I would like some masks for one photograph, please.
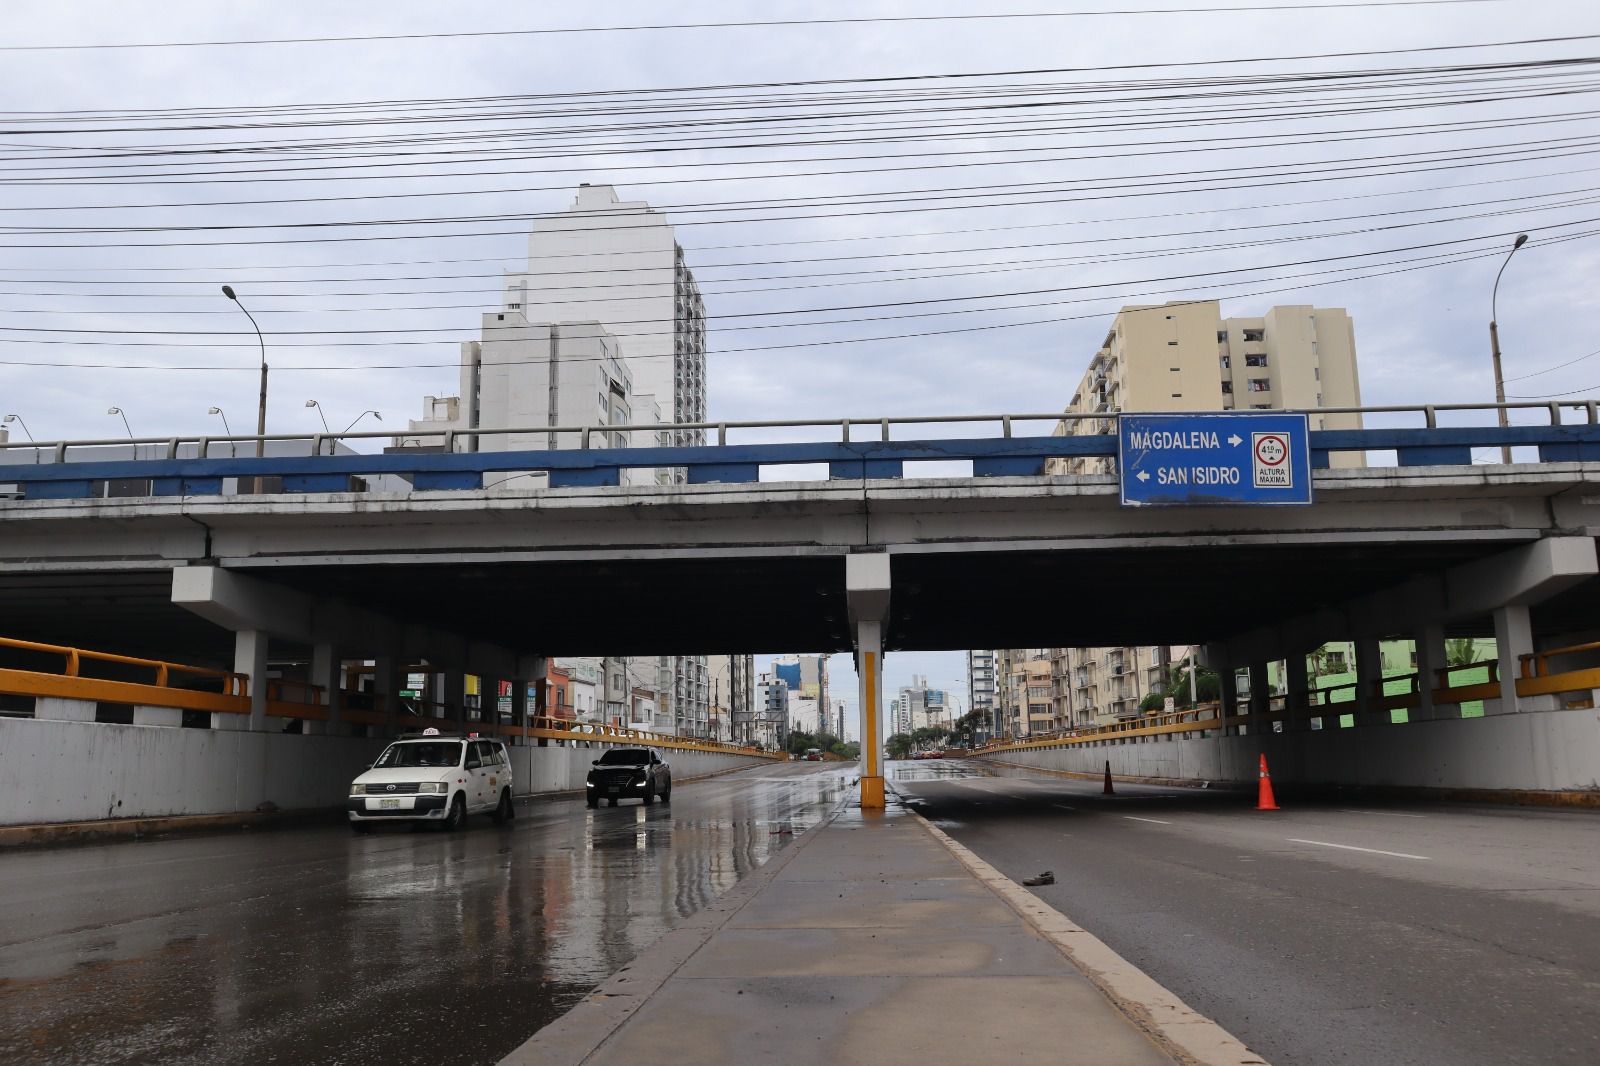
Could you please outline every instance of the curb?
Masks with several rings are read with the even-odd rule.
[[[1197,1012],[1085,930],[1010,879],[913,810],[907,810],[969,870],[1037,932],[1059,949],[1129,1020],[1184,1066],[1267,1066],[1266,1061],[1214,1021]]]
[[[644,950],[627,965],[592,990],[584,999],[500,1060],[499,1066],[579,1066],[650,1000],[653,995],[729,921],[787,866],[849,803],[849,797],[796,839],[795,843]]]
[[[0,827],[0,851],[13,848],[43,847],[142,840],[147,837],[215,832],[228,829],[260,827],[268,829],[317,821],[332,822],[335,815],[342,815],[343,808],[305,808],[268,813],[242,812],[201,815],[166,816]]]

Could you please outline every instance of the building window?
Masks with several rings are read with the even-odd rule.
[[[1168,346],[1177,346],[1178,342],[1176,340],[1172,340],[1167,342]]]
[[[1246,354],[1245,361],[1246,366],[1255,367],[1266,367],[1268,364],[1268,357],[1264,354]]]
[[[1232,394],[1233,390],[1233,383],[1230,381],[1225,381],[1221,383],[1221,390],[1223,394]]]
[[[1224,343],[1228,341],[1228,334],[1226,330],[1219,330],[1217,333],[1217,341]]]
[[[1269,379],[1261,378],[1252,378],[1248,380],[1248,391],[1253,392],[1266,392],[1270,390],[1270,383]]]
[[[1265,338],[1265,328],[1261,329],[1245,329],[1242,331],[1243,339],[1247,342],[1262,342]]]
[[[1225,355],[1220,357],[1220,365],[1222,370],[1230,370],[1230,357]]]
[[[1171,367],[1168,369],[1172,372],[1180,372],[1181,368],[1177,367]]]
[[[1313,367],[1314,375],[1314,380],[1320,381],[1320,367],[1315,366]]]
[[[1272,410],[1272,404],[1251,404],[1252,409],[1261,410]]]
[[[1172,393],[1170,398],[1182,398],[1182,393]]]

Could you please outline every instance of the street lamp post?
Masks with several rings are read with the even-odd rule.
[[[1501,278],[1512,257],[1529,239],[1527,234],[1519,234],[1497,273],[1491,295],[1491,320],[1489,325],[1496,400],[1498,407],[1498,423],[1502,429],[1509,426],[1508,413],[1504,407],[1505,399],[1497,321],[1497,293]],[[1512,461],[1510,444],[1502,444],[1502,463],[1509,465]]]
[[[264,457],[264,439],[266,427],[268,372],[263,335],[256,321],[240,300],[232,287],[226,284],[221,287],[222,293],[233,302],[246,314],[257,334],[260,348],[260,380],[257,429],[256,458]],[[259,495],[264,481],[259,475],[253,479],[255,492]]]
[[[36,443],[35,439],[27,425],[20,415],[9,413],[0,418],[0,424],[9,424],[14,422],[19,424],[26,435],[30,443]]]
[[[305,401],[305,408],[312,408],[316,410],[324,426],[325,433],[331,434],[331,429],[328,423],[324,412],[319,403],[316,399],[309,399]]]
[[[134,439],[128,420],[123,410],[119,407],[113,406],[108,409],[107,414],[110,416],[120,416],[124,424],[125,429],[131,443]],[[137,448],[137,443],[132,444],[133,457],[136,461],[139,458]]]
[[[213,406],[208,409],[208,414],[221,417],[227,434],[230,438],[232,437],[231,428],[226,418],[225,412],[219,406]],[[230,447],[230,457],[236,458],[236,443],[230,439],[229,443]]]

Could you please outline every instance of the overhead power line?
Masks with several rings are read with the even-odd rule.
[[[1336,0],[1314,3],[1298,2],[1249,5],[1205,5],[1181,7],[1120,8],[1068,11],[952,14],[684,22],[394,34],[186,41],[14,45],[0,46],[3,52],[77,51],[385,42],[428,40],[499,38],[583,34],[807,26],[915,23],[955,23],[989,21],[1043,20],[1121,16],[1245,13],[1289,11],[1298,13],[1327,10],[1503,4],[1509,0]]]
[[[844,338],[713,350],[707,355],[731,355],[828,348],[959,335],[1104,318],[1109,310],[1086,314],[865,337]],[[256,367],[213,364],[180,366],[147,364],[71,363],[53,361],[0,359],[0,365],[61,369],[117,369],[163,371],[256,371]],[[1429,258],[1435,261],[1352,275],[1323,284],[1335,284],[1403,274],[1479,259],[1493,259],[1504,253],[1497,249]],[[460,360],[449,362],[377,364],[344,364],[320,366],[277,364],[282,371],[313,371],[457,369]],[[1194,300],[1181,300],[1177,302],[1208,302],[1212,299],[1242,299],[1304,290],[1304,284],[1243,291],[1216,293]],[[11,343],[63,346],[178,347],[154,342],[8,341],[0,337],[0,344]],[[442,344],[435,341],[383,341],[375,342],[349,342],[338,347],[391,347]],[[1550,245],[1595,236],[1600,230],[1547,239],[1543,244]],[[1161,295],[1149,293],[1126,293],[1123,299]],[[293,347],[334,347],[326,344],[289,345]],[[236,345],[193,345],[197,347],[230,347]],[[1081,304],[1090,300],[1063,301]]]

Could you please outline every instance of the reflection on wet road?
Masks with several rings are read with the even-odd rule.
[[[585,808],[581,798],[521,806],[512,828],[501,830],[479,817],[461,834],[387,830],[359,838],[336,826],[9,854],[0,864],[0,1063],[483,1063],[497,1060],[668,931],[794,840],[783,828],[802,832],[841,803],[857,773],[854,763],[778,765],[677,787],[671,805]]]

